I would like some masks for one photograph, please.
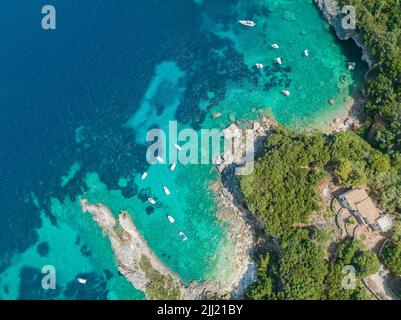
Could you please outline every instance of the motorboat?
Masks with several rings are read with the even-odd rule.
[[[256,23],[252,21],[248,20],[239,20],[239,23],[246,26],[253,27],[257,24]]]
[[[275,60],[276,63],[280,65],[282,64],[282,58],[281,57],[277,57]]]
[[[188,240],[188,239],[184,233],[183,232],[179,232],[179,237],[184,241]]]
[[[163,186],[163,189],[166,195],[169,196],[171,194],[169,190],[166,186]]]
[[[304,50],[304,54],[306,57],[309,56],[309,52],[306,48],[306,50]]]
[[[258,69],[263,69],[264,67],[264,65],[260,63],[257,63],[256,66]]]
[[[87,280],[83,278],[79,278],[81,277],[77,278],[77,281],[81,284],[86,284]]]
[[[147,179],[146,178],[148,175],[147,171],[146,173],[145,171],[142,175],[141,180]]]
[[[351,70],[355,70],[356,66],[356,63],[354,62],[348,62],[348,69]]]
[[[222,116],[223,115],[219,112],[217,112],[212,115],[212,119],[214,119]]]
[[[175,220],[172,216],[168,215],[167,216],[167,217],[170,222],[170,223],[174,223],[175,221]]]
[[[164,163],[164,160],[159,156],[157,156],[156,159],[159,163]]]
[[[278,49],[279,47],[279,45],[275,43],[270,46],[274,49]]]
[[[288,90],[284,90],[283,89],[282,94],[286,96],[290,96],[290,92]]]
[[[147,200],[149,201],[147,202],[149,202],[153,205],[157,204],[155,203],[157,202],[153,199],[149,197]]]
[[[176,163],[173,163],[170,167],[170,171],[174,171],[176,166]]]

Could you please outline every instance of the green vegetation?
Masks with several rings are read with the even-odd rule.
[[[398,242],[393,242],[387,245],[386,246],[383,250],[383,261],[386,266],[394,273],[400,275],[401,275],[401,241],[396,241]]]
[[[260,259],[258,268],[257,272],[258,278],[258,282],[251,285],[248,291],[248,298],[255,300],[260,300],[267,299],[272,296],[273,290],[272,280],[269,274],[269,270],[270,266],[269,264],[270,258],[270,254],[266,254],[265,256],[261,256]]]
[[[391,233],[391,241],[383,250],[382,254],[383,262],[389,270],[396,274],[401,275],[401,222],[397,221],[394,225],[393,229]]]
[[[379,268],[379,262],[378,258],[376,254],[370,251],[361,251],[361,250],[357,252],[357,253],[353,258],[352,263],[355,267],[356,271],[356,275],[361,278],[364,278],[369,276],[377,272]]]
[[[240,178],[240,185],[249,209],[261,217],[265,224],[266,231],[277,239],[279,244],[279,253],[271,253],[261,258],[258,271],[259,282],[251,286],[248,294],[251,299],[360,299],[365,298],[364,291],[361,287],[351,290],[344,290],[341,286],[341,280],[344,276],[341,269],[348,264],[355,266],[358,278],[363,278],[377,271],[379,263],[375,255],[361,250],[359,243],[350,240],[340,246],[332,263],[326,257],[326,236],[314,227],[300,227],[300,222],[307,225],[311,213],[319,208],[320,200],[317,190],[317,185],[322,178],[331,174],[337,177],[338,183],[344,186],[354,186],[367,183],[368,179],[385,174],[391,169],[389,158],[373,148],[361,138],[351,133],[340,133],[328,136],[318,133],[299,133],[283,127],[279,127],[266,139],[265,153],[255,164],[253,174]],[[341,171],[344,163],[349,163],[350,171]]]
[[[324,241],[322,242],[322,234],[315,229],[300,229],[294,229],[280,241],[280,255],[274,254],[271,260],[269,254],[261,258],[261,262],[258,271],[259,282],[253,284],[249,291],[248,297],[252,299],[270,299],[313,300],[321,298],[323,290],[323,284],[327,269],[324,254]]]
[[[322,134],[298,134],[280,126],[275,133],[267,138],[264,157],[255,164],[253,175],[244,176],[240,183],[241,189],[247,201],[247,205],[251,211],[257,214],[265,221],[268,232],[273,235],[278,236],[290,230],[294,223],[305,222],[312,211],[318,208],[318,196],[315,189],[316,184],[325,174],[324,168],[330,157]]]
[[[364,289],[361,284],[358,278],[356,281],[356,285],[355,289],[344,289],[342,286],[342,281],[346,275],[343,271],[343,267],[350,265],[354,266],[356,270],[356,276],[360,278],[368,275],[377,271],[378,265],[377,257],[371,259],[376,261],[372,263],[364,263],[363,259],[359,258],[359,257],[371,254],[368,252],[362,251],[358,242],[347,237],[338,247],[328,267],[329,270],[325,280],[325,287],[324,298],[331,300],[363,300],[368,298]],[[358,270],[364,269],[365,274],[358,272]],[[368,269],[369,273],[365,271]],[[377,261],[377,266],[375,265]]]
[[[370,117],[368,124],[367,137],[374,145],[389,154],[394,156],[401,151],[401,46],[401,5],[400,0],[341,0],[340,5],[352,5],[356,8],[357,20],[357,28],[359,33],[363,38],[364,43],[367,45],[375,62],[369,75],[365,90],[365,94],[368,100],[366,110]]]
[[[148,298],[154,300],[177,300],[181,299],[181,296],[179,284],[170,276],[166,277],[152,267],[149,260],[146,256],[142,255],[141,260],[141,268],[144,273],[149,281],[146,285],[146,293]]]
[[[243,177],[240,181],[241,189],[245,197],[247,205],[251,211],[257,214],[264,220],[268,233],[275,236],[280,236],[291,230],[294,224],[307,222],[311,212],[319,208],[320,199],[316,191],[317,184],[322,178],[331,174],[335,176],[339,185],[346,187],[356,187],[372,182],[371,186],[380,202],[385,205],[383,209],[395,208],[400,200],[397,192],[383,194],[380,191],[385,177],[392,172],[389,157],[373,148],[360,137],[350,132],[334,134],[326,137],[319,133],[298,133],[284,127],[278,127],[274,133],[267,138],[265,145],[265,155],[255,163],[253,174]]]
[[[346,133],[334,134],[332,139],[331,156],[333,164],[335,168],[335,174],[340,184],[349,187],[358,186],[366,184],[374,177],[388,172],[390,168],[390,161],[388,156],[382,154],[381,152],[374,149],[365,141],[356,135],[350,132],[344,132]]]
[[[360,284],[360,279],[378,271],[379,262],[376,255],[362,250],[359,242],[347,238],[326,260],[324,248],[326,244],[320,232],[310,228],[300,228],[301,223],[307,224],[311,213],[319,207],[320,199],[316,190],[318,182],[327,175],[332,175],[339,186],[347,187],[368,186],[374,198],[387,213],[401,213],[401,7],[400,0],[340,0],[340,5],[352,5],[356,8],[358,32],[369,49],[374,62],[367,78],[364,93],[367,99],[366,111],[369,118],[356,135],[352,133],[338,133],[327,136],[317,133],[296,133],[281,127],[267,138],[264,156],[255,163],[254,174],[240,178],[240,185],[248,208],[263,220],[267,233],[278,240],[279,251],[261,257],[258,272],[259,281],[249,289],[249,297],[255,299],[367,299],[366,293]],[[385,248],[383,254],[384,263],[395,273],[401,274],[401,227],[394,229],[392,243]],[[344,276],[343,267],[347,265],[354,265],[358,283],[354,290],[344,290],[340,284]]]
[[[388,172],[374,176],[371,181],[372,184],[376,190],[377,200],[381,207],[386,211],[390,213],[401,213],[401,170],[393,167]]]

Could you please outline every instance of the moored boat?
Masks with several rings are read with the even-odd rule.
[[[188,240],[188,238],[186,236],[183,232],[179,232],[179,234],[180,238],[184,241]]]
[[[256,23],[252,21],[248,20],[239,20],[239,23],[246,26],[253,27],[257,24]]]
[[[355,70],[356,66],[356,63],[354,62],[348,62],[348,69],[351,70]]]
[[[219,112],[217,112],[212,115],[212,119],[214,119],[222,116],[223,115]]]
[[[175,144],[174,147],[179,151],[183,150],[182,149],[181,146],[180,146],[177,144]]]
[[[173,163],[170,167],[170,171],[174,171],[176,166],[176,163]]]
[[[157,156],[156,159],[159,163],[164,163],[164,160],[159,156]]]
[[[168,186],[163,186],[163,187],[165,194],[169,196],[171,194],[168,188],[166,187]]]

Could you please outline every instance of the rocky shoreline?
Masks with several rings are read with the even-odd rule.
[[[103,233],[109,237],[119,270],[137,289],[144,291],[147,299],[204,299],[211,297],[239,299],[243,297],[247,287],[256,280],[256,265],[253,258],[256,248],[261,244],[266,242],[266,238],[263,234],[263,224],[256,216],[251,214],[244,206],[244,200],[239,187],[236,170],[244,165],[250,146],[253,150],[256,158],[263,150],[263,139],[278,125],[272,117],[263,117],[258,121],[251,122],[252,139],[249,143],[240,145],[240,152],[235,152],[234,158],[224,153],[216,164],[220,175],[219,179],[210,186],[215,194],[219,209],[216,215],[220,222],[226,225],[227,235],[231,246],[229,251],[221,258],[226,260],[218,265],[216,273],[210,280],[203,282],[192,282],[187,287],[183,285],[180,277],[164,265],[155,254],[137,229],[128,212],[120,212],[117,220],[107,207],[101,204],[90,204],[85,198],[81,202],[82,211],[91,213],[95,222],[103,229]],[[356,30],[344,30],[341,26],[340,8],[336,0],[314,0],[316,4],[341,40],[353,39],[362,50],[363,54],[362,59],[371,67],[374,63]],[[342,116],[333,120],[328,124],[327,131],[331,132],[353,130],[359,126],[364,101],[360,99]],[[232,124],[223,131],[223,137],[228,138],[235,137],[241,133],[240,125]],[[156,294],[152,288],[154,274],[158,280],[162,279],[161,287],[163,296]]]
[[[137,228],[128,212],[124,211],[119,213],[117,219],[108,207],[102,204],[92,204],[86,199],[81,199],[81,208],[84,213],[90,213],[97,224],[102,230],[104,236],[108,236],[115,256],[119,272],[138,289],[144,292],[147,299],[205,299],[209,297],[217,297],[223,299],[238,299],[242,298],[247,287],[256,280],[256,266],[253,259],[254,248],[260,240],[253,234],[256,229],[263,229],[261,223],[243,207],[243,202],[234,169],[244,164],[240,155],[245,154],[250,144],[244,145],[237,157],[228,161],[223,159],[217,166],[221,174],[219,179],[209,187],[215,192],[219,209],[216,215],[220,222],[226,226],[227,234],[230,246],[226,253],[219,252],[223,261],[218,265],[218,269],[209,281],[201,282],[192,282],[187,287],[183,285],[180,277],[163,264],[149,246]],[[263,139],[277,123],[271,118],[263,117],[260,121],[252,124],[254,138],[251,143],[256,152],[260,151]],[[158,282],[158,289],[163,292],[156,294],[152,288],[155,278]],[[235,125],[231,125],[228,130],[239,132],[239,128]]]
[[[343,15],[341,9],[337,0],[314,0],[315,4],[322,13],[323,16],[333,28],[338,38],[344,41],[352,39],[355,43],[362,51],[362,55],[361,60],[367,63],[369,68],[365,76],[369,73],[375,62],[371,55],[368,47],[364,43],[362,38],[355,29],[343,29],[341,22]],[[328,122],[326,127],[322,130],[329,133],[334,132],[338,132],[351,130],[354,131],[359,127],[361,122],[363,122],[363,107],[366,101],[362,97],[358,97],[356,101],[340,116]]]
[[[255,121],[251,123],[252,131],[252,139],[246,144],[240,144],[239,149],[234,153],[234,157],[227,157],[223,154],[222,159],[216,164],[217,168],[220,173],[220,177],[211,187],[215,194],[219,209],[216,215],[220,221],[223,221],[227,226],[228,237],[232,245],[232,262],[231,275],[232,283],[231,298],[238,299],[242,298],[248,286],[257,280],[256,273],[257,267],[253,258],[256,250],[260,244],[265,242],[263,223],[258,218],[247,210],[244,205],[244,200],[239,185],[236,170],[242,167],[247,159],[250,151],[254,151],[255,159],[263,150],[263,143],[266,136],[277,126],[277,122],[271,117],[262,117],[259,121]],[[236,124],[232,124],[223,131],[223,136],[229,139],[241,135],[242,130]],[[225,277],[230,272],[225,271]]]
[[[92,216],[94,220],[102,230],[104,236],[108,236],[116,259],[119,271],[138,289],[144,292],[150,300],[154,297],[147,295],[147,287],[150,281],[147,270],[144,270],[143,266],[144,258],[146,258],[153,269],[153,272],[157,272],[165,277],[165,281],[174,288],[178,288],[180,281],[179,277],[163,265],[147,244],[145,240],[137,229],[128,212],[121,212],[117,220],[109,208],[102,204],[90,204],[87,199],[82,199],[80,203],[83,213],[89,212]]]
[[[342,17],[341,9],[337,0],[313,0],[322,13],[325,18],[328,22],[334,29],[337,36],[340,40],[347,40],[351,39],[355,42],[358,47],[362,49],[362,60],[366,62],[370,68],[374,65],[374,61],[370,53],[369,49],[364,43],[362,37],[358,34],[356,30],[352,29],[344,29],[341,24]]]

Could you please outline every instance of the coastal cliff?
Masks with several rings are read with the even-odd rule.
[[[337,0],[313,0],[317,6],[321,11],[323,15],[328,22],[334,29],[337,36],[340,40],[347,40],[351,39],[355,42],[358,47],[362,49],[362,60],[366,62],[370,68],[375,63],[370,53],[369,49],[364,43],[362,37],[358,34],[357,30],[351,29],[344,29],[341,23],[343,16],[341,9]],[[358,21],[355,22],[358,23]]]

